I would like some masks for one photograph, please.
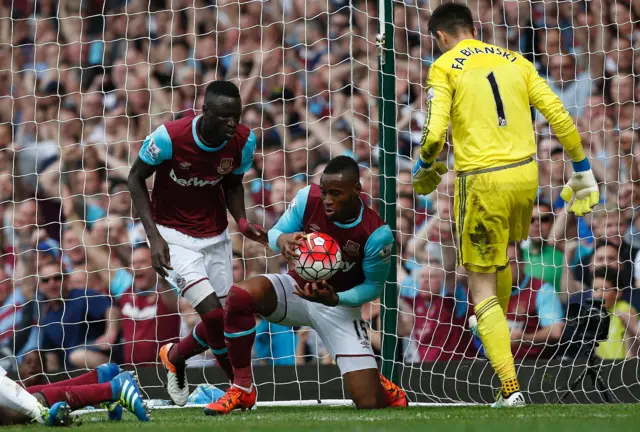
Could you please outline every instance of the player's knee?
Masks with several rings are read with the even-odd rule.
[[[255,313],[253,298],[250,293],[245,290],[244,289],[234,285],[230,289],[226,299],[225,312],[228,315],[238,315],[251,314]]]
[[[362,410],[371,410],[375,409],[382,408],[382,406],[380,406],[379,399],[376,394],[368,393],[364,393],[366,394],[359,395],[353,398],[353,402],[355,403],[357,409]]]

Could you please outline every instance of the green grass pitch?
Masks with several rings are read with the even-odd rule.
[[[250,412],[235,412],[227,417],[215,418],[205,416],[200,408],[178,409],[158,409],[153,411],[152,422],[142,424],[127,412],[122,422],[110,424],[104,412],[90,413],[82,416],[83,423],[69,428],[78,432],[101,431],[115,432],[168,430],[184,432],[305,431],[343,432],[348,431],[390,431],[411,432],[422,430],[437,432],[471,431],[504,432],[521,432],[538,431],[543,432],[640,431],[640,405],[532,405],[518,410],[494,410],[487,407],[414,407],[363,412],[347,407],[262,407]],[[43,425],[2,428],[9,431],[44,429]]]

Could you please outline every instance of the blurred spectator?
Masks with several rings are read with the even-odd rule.
[[[33,350],[25,355],[19,369],[20,380],[24,387],[35,385],[40,385],[48,383],[44,373],[46,372],[45,363],[43,360],[41,351]]]
[[[297,343],[297,336],[295,331],[290,327],[284,326],[269,322],[263,319],[259,319],[257,323],[254,353],[256,358],[260,364],[271,365],[286,365],[290,366],[295,364],[296,360],[295,356]]]
[[[640,327],[638,323],[638,312],[626,301],[622,300],[622,290],[617,287],[617,273],[606,267],[601,267],[596,269],[593,281],[593,298],[598,298],[604,300],[604,305],[610,313],[610,322],[607,340],[599,343],[595,353],[601,358],[607,360],[612,360],[636,357],[640,356]]]
[[[133,274],[129,276],[129,286],[120,296],[118,303],[121,310],[122,318],[120,324],[123,344],[122,351],[124,363],[138,365],[155,363],[160,347],[167,343],[176,343],[179,339],[181,321],[179,311],[179,302],[177,294],[166,281],[160,280],[152,266],[151,254],[147,245],[143,244],[136,247],[132,256]],[[117,327],[116,321],[111,324]]]
[[[40,268],[40,279],[38,288],[44,297],[43,311],[39,323],[40,341],[39,348],[45,352],[46,356],[47,369],[58,370],[68,367],[77,368],[94,368],[113,359],[117,361],[117,355],[112,350],[112,346],[118,341],[120,309],[113,305],[110,298],[86,287],[85,276],[78,273],[62,275],[59,265],[49,264]]]
[[[511,332],[512,347],[515,359],[528,358],[537,359],[550,357],[554,354],[553,349],[558,344],[564,329],[564,308],[559,298],[550,284],[526,274],[524,263],[519,260],[521,253],[519,245],[510,245],[507,250],[507,255],[511,269],[513,289],[507,310],[507,319]]]
[[[0,359],[6,357],[9,362],[3,362],[3,367],[8,370],[13,370],[13,362],[8,357],[15,357],[19,362],[23,361],[22,356],[26,353],[31,352],[38,347],[35,340],[36,335],[34,329],[33,323],[34,309],[34,302],[30,301],[24,296],[20,287],[15,287],[7,272],[0,266]],[[33,297],[33,291],[29,295]],[[26,289],[30,289],[27,284]]]
[[[443,269],[433,265],[422,267],[420,274],[418,295],[411,299],[405,299],[407,307],[401,315],[412,318],[414,322],[409,328],[411,332],[411,345],[406,356],[408,361],[420,363],[429,363],[439,361],[459,360],[465,357],[470,348],[471,342],[471,333],[465,330],[465,320],[456,318],[454,297],[446,292],[444,288],[445,275]]]
[[[564,265],[564,256],[562,250],[558,247],[558,243],[552,229],[554,227],[554,215],[550,206],[543,201],[539,201],[534,205],[529,232],[529,239],[522,244],[522,259],[525,264],[525,274],[533,278],[539,279],[546,283],[550,283],[554,288],[555,292],[560,292],[562,284],[562,272]],[[555,223],[564,228],[564,223],[555,220]]]

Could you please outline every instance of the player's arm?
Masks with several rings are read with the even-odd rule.
[[[261,226],[249,223],[246,217],[245,196],[245,192],[242,180],[244,175],[251,167],[255,156],[256,140],[255,134],[251,131],[242,153],[242,160],[240,166],[224,179],[222,185],[224,192],[226,204],[229,211],[236,222],[239,230],[243,235],[252,240],[267,245],[267,234]]]
[[[383,225],[372,233],[365,246],[365,256],[362,263],[365,280],[362,284],[356,286],[348,290],[337,294],[338,300],[338,305],[345,306],[360,306],[381,296],[391,265],[391,255],[394,239],[393,235],[388,225]]]
[[[414,188],[418,194],[426,195],[432,192],[440,182],[441,175],[447,172],[446,166],[441,162],[436,161],[436,157],[442,150],[448,128],[453,97],[453,88],[444,70],[437,63],[431,66],[426,87],[426,102],[427,106],[425,123],[423,129],[420,147],[420,154],[412,172]]]
[[[553,92],[542,77],[541,78],[531,63],[525,60],[527,69],[527,79],[529,99],[532,105],[543,114],[553,128],[557,137],[572,160],[574,171],[571,178],[561,193],[562,198],[570,204],[569,211],[581,216],[592,211],[592,207],[599,202],[599,190],[588,159],[585,154],[578,131],[569,114],[558,97]]]
[[[172,157],[172,148],[171,139],[165,127],[161,126],[144,140],[138,157],[135,161],[128,176],[128,185],[132,201],[149,240],[154,269],[162,276],[167,276],[166,268],[170,268],[170,258],[168,246],[160,234],[153,218],[151,207],[151,201],[147,187],[146,180],[154,174],[158,165]]]
[[[280,218],[274,227],[269,230],[268,237],[269,248],[275,252],[281,252],[285,258],[290,259],[295,257],[295,248],[301,244],[304,214],[310,189],[310,185],[299,191],[291,202],[288,208]]]

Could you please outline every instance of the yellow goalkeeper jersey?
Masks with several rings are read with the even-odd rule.
[[[559,99],[535,70],[533,64],[517,53],[475,40],[470,39],[462,41],[435,61],[430,70],[426,86],[427,98],[427,114],[422,136],[421,151],[422,159],[432,162],[443,147],[449,124],[451,120],[455,165],[455,169],[458,173],[504,165],[523,160],[535,154],[536,146],[530,108],[531,104],[546,117],[563,145],[569,151],[581,145],[579,135],[571,118]]]

